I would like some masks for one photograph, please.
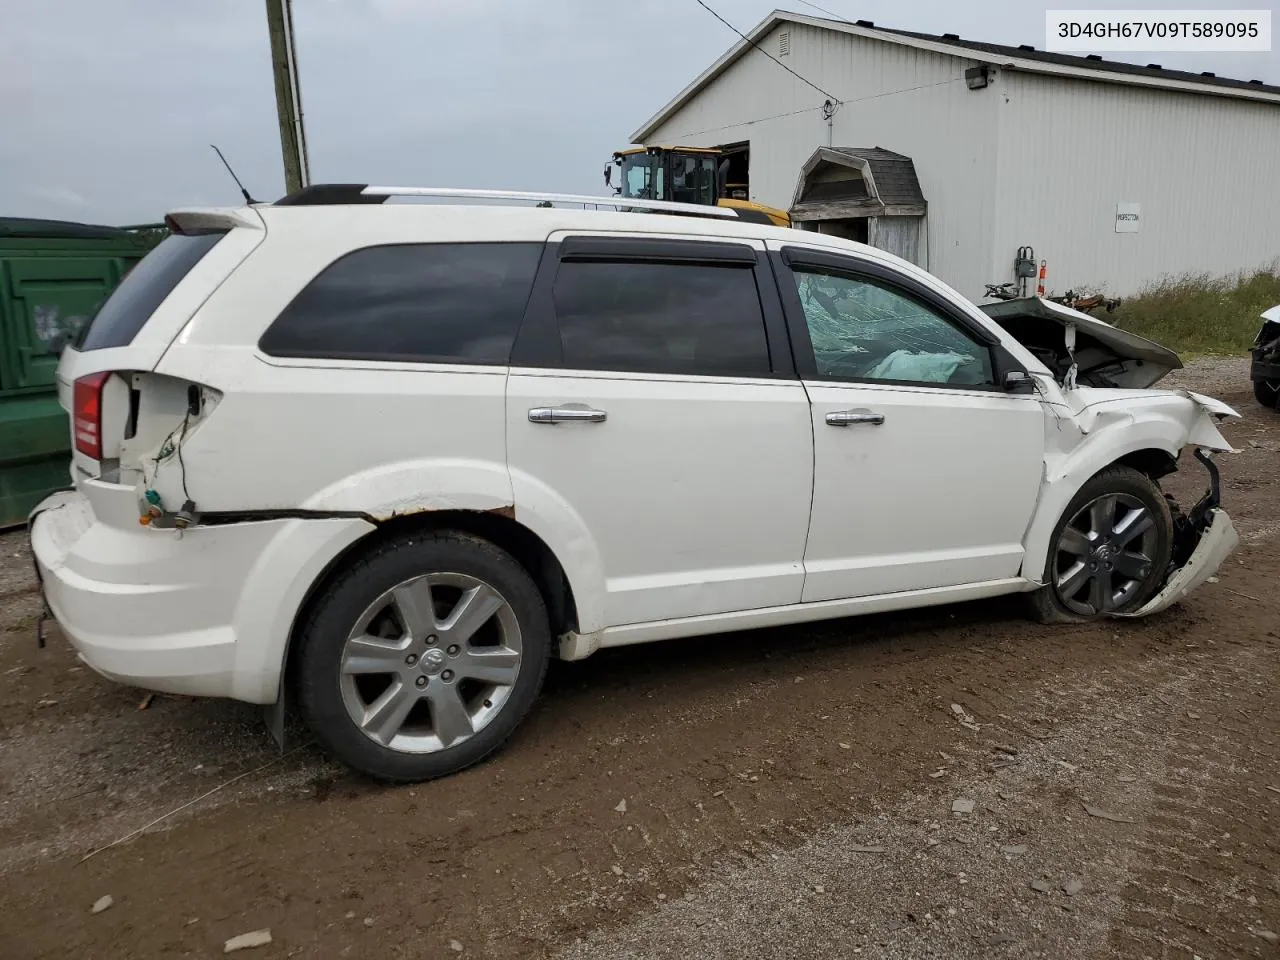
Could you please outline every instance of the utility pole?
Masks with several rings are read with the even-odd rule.
[[[310,183],[294,37],[292,14],[292,0],[266,0],[267,17],[272,57],[273,74],[285,175],[286,193],[293,193]]]

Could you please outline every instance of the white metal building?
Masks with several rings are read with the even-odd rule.
[[[1025,245],[1047,263],[1049,293],[1091,287],[1126,295],[1165,274],[1196,272],[1223,274],[1266,264],[1280,257],[1280,87],[1171,70],[894,30],[776,11],[747,34],[750,40],[805,79],[793,76],[745,40],[734,46],[632,135],[634,143],[731,147],[746,153],[750,199],[791,211],[799,225],[863,239],[911,258],[972,298],[981,298],[985,284],[1012,281],[1016,253]],[[897,174],[913,165],[919,193]],[[831,114],[824,92],[839,102]]]

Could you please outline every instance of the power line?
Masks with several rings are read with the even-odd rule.
[[[810,0],[798,0],[803,4],[816,10],[837,21],[852,25],[850,21],[846,18],[838,15],[822,7],[815,3],[810,2]]]
[[[839,98],[821,88],[782,62],[740,31],[702,0],[695,0],[699,5],[736,34],[743,40],[788,72],[835,103],[839,103]]]
[[[702,130],[677,135],[676,140],[682,140],[739,126],[745,126],[801,114],[823,110],[823,105],[814,107],[802,108],[768,116],[753,118]],[[957,77],[945,80],[882,92],[844,101],[835,101],[843,105],[867,101],[932,87],[960,82],[965,78]]]
[[[818,106],[804,106],[798,110],[787,110],[785,114],[774,114],[770,116],[757,116],[749,120],[740,120],[736,123],[727,123],[720,127],[709,127],[703,131],[696,131],[689,133],[681,133],[675,140],[682,141],[687,140],[691,137],[699,137],[706,133],[715,133],[736,127],[749,127],[754,123],[766,123],[770,120],[780,120],[785,116],[796,116],[802,114],[811,114],[823,109]]]
[[[815,106],[802,108],[768,116],[755,118],[728,124],[721,126],[677,135],[676,139],[682,141],[689,138],[733,128],[739,126],[745,126],[768,121],[822,110],[823,106]]]

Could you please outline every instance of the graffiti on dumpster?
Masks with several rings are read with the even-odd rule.
[[[33,326],[36,339],[51,351],[60,350],[61,346],[74,339],[87,321],[87,316],[80,314],[62,316],[59,306],[55,304],[33,305]]]

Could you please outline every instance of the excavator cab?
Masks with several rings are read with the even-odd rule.
[[[791,226],[787,213],[746,200],[746,188],[734,189],[726,183],[731,163],[722,150],[715,148],[657,146],[643,146],[613,153],[613,167],[605,167],[605,184],[622,197],[729,207],[737,209],[742,218],[784,226]],[[614,166],[618,170],[617,184],[613,182]]]
[[[718,169],[721,159],[719,150],[700,148],[639,147],[614,153],[614,162],[619,168],[618,192],[622,197],[715,205],[719,197]]]

